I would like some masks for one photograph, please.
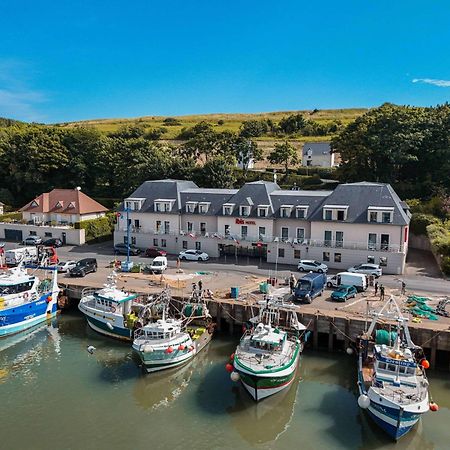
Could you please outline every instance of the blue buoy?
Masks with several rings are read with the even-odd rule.
[[[231,298],[236,299],[238,298],[239,294],[239,287],[231,287]]]

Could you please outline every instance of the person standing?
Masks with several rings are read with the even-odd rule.
[[[406,284],[403,280],[401,283],[401,295],[405,295],[406,293]]]
[[[295,288],[296,280],[296,279],[294,274],[292,272],[289,278],[290,293],[291,292],[292,294]]]
[[[198,287],[200,294],[202,291],[202,289],[203,285],[202,280],[199,280],[198,283]]]
[[[374,285],[375,296],[377,295],[378,291],[378,282],[376,281]]]
[[[383,285],[381,283],[380,288],[380,300],[383,301],[384,301],[385,297],[385,289]]]

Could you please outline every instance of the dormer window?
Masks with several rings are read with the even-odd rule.
[[[394,209],[395,208],[391,207],[368,206],[368,214],[367,218],[368,222],[375,223],[392,223]]]
[[[208,211],[210,206],[210,202],[200,202],[198,207],[199,209],[199,213],[202,214],[206,214]]]
[[[68,208],[69,209],[74,209],[75,207],[75,201],[74,203],[73,201],[69,203]]]
[[[280,210],[280,217],[284,218],[288,218],[291,217],[291,213],[292,211],[293,205],[281,205]]]
[[[234,204],[230,204],[224,204],[223,207],[223,215],[232,215],[234,207]]]
[[[56,204],[55,208],[61,208],[63,207],[63,203],[65,202],[62,201],[58,201]]]
[[[297,206],[296,209],[296,218],[299,219],[305,219],[307,215],[308,207],[306,206]]]
[[[258,207],[258,217],[267,217],[268,215],[269,206],[267,205],[261,205],[259,206]]]
[[[391,223],[392,221],[392,213],[390,212],[382,212],[382,223]]]
[[[324,220],[332,220],[332,210],[324,210]]]
[[[190,202],[186,202],[186,212],[189,213],[194,213],[197,205],[197,202],[189,201]]]
[[[249,216],[250,214],[250,210],[251,210],[250,206],[245,205],[241,205],[240,208],[240,215],[243,216]]]
[[[168,199],[158,199],[154,201],[154,208],[156,212],[171,212],[173,206],[174,200]]]
[[[339,221],[343,221],[347,220],[348,205],[325,205],[323,208],[323,220],[329,221],[334,220]]]
[[[139,211],[141,208],[145,200],[145,198],[129,198],[125,200],[124,205],[125,203],[125,208],[134,211]]]

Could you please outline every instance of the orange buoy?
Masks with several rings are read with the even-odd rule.
[[[229,363],[228,362],[225,366],[226,371],[229,373],[233,372],[234,367],[233,366],[233,365]]]
[[[435,412],[439,410],[439,405],[434,402],[430,402],[429,406],[431,411]]]
[[[230,360],[234,360],[235,354],[236,353],[232,353],[230,356]]]
[[[185,350],[185,345],[181,344],[180,344],[178,348],[178,350],[182,351]]]
[[[165,352],[169,354],[173,352],[173,347],[171,346],[169,346],[166,350]]]
[[[193,346],[189,346],[188,350],[191,351],[195,350],[194,349],[194,347]]]
[[[47,296],[46,302],[49,303],[52,299],[52,297],[51,296]]]
[[[428,360],[427,359],[423,359],[422,361],[421,359],[420,365],[421,363],[422,368],[427,369],[430,367],[430,364]]]

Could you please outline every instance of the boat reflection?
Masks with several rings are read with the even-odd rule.
[[[233,388],[233,392],[235,396],[235,405],[227,409],[228,414],[230,414],[232,423],[235,430],[251,445],[274,442],[289,428],[293,415],[295,407],[298,388],[301,382],[301,378],[298,371],[290,388],[256,403],[240,384],[236,384]]]

